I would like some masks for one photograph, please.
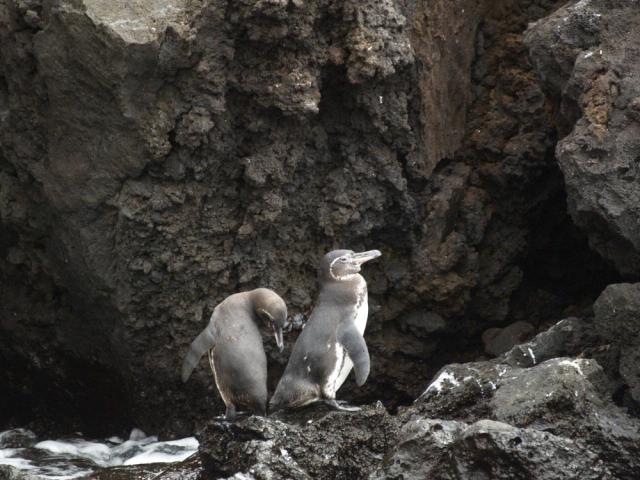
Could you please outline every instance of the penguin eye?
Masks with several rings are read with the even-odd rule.
[[[340,258],[340,263],[346,263],[347,261],[348,260],[344,257]]]
[[[258,313],[258,315],[262,320],[264,322],[267,324],[273,323],[273,319],[270,314],[263,309],[259,309],[257,313]]]

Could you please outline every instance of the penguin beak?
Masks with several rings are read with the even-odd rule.
[[[277,328],[274,324],[272,324],[272,328],[276,342],[278,348],[280,352],[282,352],[284,348],[283,336],[283,332],[281,328]]]
[[[351,256],[351,260],[358,265],[361,265],[368,261],[376,258],[382,255],[379,250],[370,250],[372,251],[367,251],[359,253],[356,253]]]

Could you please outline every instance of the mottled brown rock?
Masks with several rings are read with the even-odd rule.
[[[633,3],[607,0],[587,0],[569,3],[552,15],[537,22],[529,28],[526,38],[537,71],[548,91],[559,106],[557,116],[563,137],[556,147],[556,154],[565,179],[570,213],[575,222],[588,234],[590,245],[623,274],[637,277],[640,272],[640,194],[637,159],[640,154],[640,126],[636,112],[636,100],[640,95],[638,45],[640,41],[637,25],[640,20],[640,11]]]

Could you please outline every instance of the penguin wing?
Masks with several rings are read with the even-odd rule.
[[[362,386],[367,379],[370,369],[370,359],[368,349],[365,341],[363,337],[357,329],[354,323],[341,326],[338,332],[338,340],[347,353],[353,364],[356,378],[356,382],[358,386]]]
[[[196,338],[191,344],[182,364],[181,375],[182,381],[186,382],[199,362],[202,355],[212,348],[215,342],[214,327],[214,320],[217,308],[213,313],[210,321],[207,326]]]

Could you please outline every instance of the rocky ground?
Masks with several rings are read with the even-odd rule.
[[[229,428],[212,421],[199,433],[201,443],[202,477],[274,479],[296,478],[443,479],[567,479],[635,479],[640,471],[640,420],[619,404],[620,389],[625,381],[617,374],[625,363],[619,352],[640,350],[637,335],[611,337],[609,332],[630,329],[637,332],[640,327],[637,291],[639,284],[611,285],[598,300],[597,305],[609,304],[605,312],[598,306],[595,319],[566,318],[524,344],[518,344],[496,359],[445,366],[410,407],[403,407],[396,416],[389,415],[380,403],[365,407],[357,414],[329,412],[319,405],[304,412],[269,419],[250,417]],[[639,379],[637,373],[633,381],[622,388],[632,396]]]
[[[343,397],[370,406],[354,417],[309,412],[288,419],[249,419],[226,431],[211,425],[203,433],[202,468],[224,475],[282,476],[294,471],[313,477],[324,474],[401,478],[435,475],[444,478],[561,478],[571,468],[586,478],[631,478],[640,389],[637,326],[640,271],[640,37],[640,9],[632,0],[446,0],[306,1],[138,0],[130,3],[89,0],[8,0],[0,3],[0,385],[0,426],[30,426],[35,430],[111,435],[136,426],[171,437],[191,434],[222,409],[206,368],[200,368],[186,386],[179,382],[178,366],[189,342],[203,327],[216,303],[232,292],[259,286],[272,287],[286,299],[292,318],[303,321],[315,298],[317,260],[330,248],[380,249],[384,255],[366,268],[371,307],[367,335],[373,373],[362,390],[345,385]],[[321,459],[312,446],[332,432],[351,446],[360,465]],[[271,389],[288,358],[268,343]],[[225,471],[219,463],[234,450],[254,452]],[[210,446],[223,437],[230,445],[226,454]],[[294,328],[285,339],[290,347],[297,336]],[[286,442],[297,437],[304,452]],[[435,377],[441,382],[423,394]],[[429,457],[418,465],[410,458]]]
[[[640,344],[636,334],[640,327],[637,290],[640,284],[611,285],[598,300],[595,319],[566,318],[527,342],[514,346],[495,359],[445,366],[412,405],[401,408],[397,415],[390,415],[381,402],[364,406],[359,413],[330,412],[324,405],[316,405],[297,412],[281,413],[268,417],[246,417],[233,424],[211,420],[199,430],[199,453],[172,467],[122,467],[106,470],[96,477],[102,479],[172,479],[176,478],[257,480],[296,479],[530,479],[636,479],[640,471],[640,420],[619,402],[625,362],[622,353],[628,348],[638,352]],[[626,329],[634,332],[627,341],[621,335],[612,341],[609,332]],[[628,393],[632,396],[640,378],[636,375]],[[608,302],[608,308],[602,313],[602,305]]]

